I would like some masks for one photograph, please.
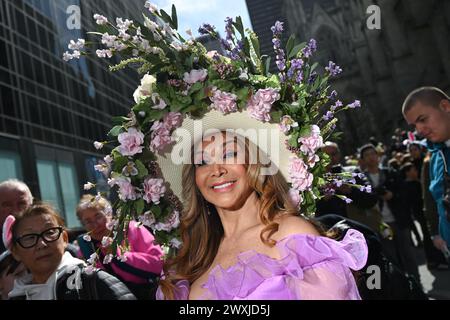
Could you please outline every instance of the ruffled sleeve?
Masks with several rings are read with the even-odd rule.
[[[286,240],[280,247],[281,252],[285,253],[287,257],[292,256],[291,265],[286,269],[286,273],[299,272],[295,270],[302,270],[303,275],[290,277],[287,280],[294,298],[304,300],[359,300],[360,297],[356,283],[355,277],[351,270],[359,270],[363,268],[367,262],[368,252],[367,245],[364,236],[358,231],[350,229],[342,241],[336,241],[328,238],[311,236],[301,237],[292,237]],[[298,265],[294,264],[298,261]]]

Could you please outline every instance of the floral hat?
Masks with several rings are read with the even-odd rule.
[[[119,200],[113,205],[116,210],[115,225],[111,234],[113,250],[126,250],[126,227],[131,219],[137,219],[152,228],[159,243],[174,248],[180,247],[178,228],[182,205],[179,197],[181,180],[166,181],[176,164],[167,160],[178,140],[176,131],[189,127],[188,123],[200,119],[205,126],[226,129],[239,127],[277,129],[279,134],[280,160],[278,166],[291,185],[290,196],[297,201],[300,213],[309,215],[314,213],[316,201],[325,193],[332,193],[335,187],[344,183],[355,185],[353,177],[345,174],[335,175],[325,172],[329,158],[320,148],[325,140],[331,138],[337,122],[336,113],[360,107],[359,100],[345,104],[338,99],[336,91],[330,89],[329,80],[343,71],[331,60],[323,70],[311,60],[318,43],[313,39],[306,43],[297,43],[293,35],[282,45],[283,23],[277,21],[271,29],[273,33],[272,43],[276,56],[276,73],[270,73],[270,57],[261,54],[258,38],[251,30],[244,30],[241,18],[226,18],[225,38],[221,38],[213,26],[204,23],[198,33],[221,40],[223,52],[209,51],[188,31],[189,39],[185,39],[178,33],[176,9],[173,5],[171,15],[146,0],[142,23],[117,17],[114,23],[98,13],[94,15],[99,31],[89,33],[94,39],[71,41],[69,45],[70,52],[65,52],[63,58],[67,61],[88,53],[87,47],[92,48],[98,57],[108,59],[115,55],[120,62],[109,67],[112,72],[128,67],[136,68],[143,75],[140,84],[133,95],[135,103],[127,116],[113,118],[114,125],[108,134],[110,141],[95,141],[94,146],[99,150],[106,144],[111,144],[113,149],[96,168],[108,176],[108,183],[118,194]],[[96,186],[90,182],[85,185],[86,189]],[[99,41],[103,47],[98,49]]]

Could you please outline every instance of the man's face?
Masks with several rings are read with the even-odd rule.
[[[415,126],[416,129],[419,134],[431,142],[444,142],[450,139],[450,102],[443,99],[437,108],[418,102],[409,109],[404,115],[405,119],[409,125]]]
[[[379,158],[378,154],[376,150],[372,148],[369,148],[365,150],[362,155],[362,160],[365,166],[370,167],[377,167],[379,164]]]
[[[3,223],[7,216],[11,214],[15,215],[21,212],[31,205],[30,200],[27,196],[27,193],[24,191],[16,189],[5,189],[0,192],[0,224],[4,224]]]
[[[323,151],[330,157],[330,166],[334,166],[340,164],[341,159],[339,150],[335,147],[330,145],[331,146],[327,146],[323,147]]]

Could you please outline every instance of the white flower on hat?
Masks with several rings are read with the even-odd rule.
[[[151,96],[153,92],[154,86],[156,82],[156,78],[152,75],[146,74],[141,80],[141,84],[135,91],[133,95],[134,99],[136,103],[139,103],[144,99]]]

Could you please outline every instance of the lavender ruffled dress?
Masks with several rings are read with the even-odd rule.
[[[254,251],[249,251],[241,253],[236,264],[228,268],[224,269],[219,265],[212,270],[206,282],[203,286],[206,292],[200,299],[225,300],[239,300],[243,299],[258,300],[321,300],[360,299],[355,280],[350,270],[360,270],[366,264],[368,252],[364,236],[357,230],[349,229],[341,242],[321,236],[298,234],[291,235],[277,242],[276,246],[282,258],[278,260]],[[189,284],[187,280],[177,282],[176,300],[187,300],[189,295]],[[157,299],[161,300],[165,298],[158,288]]]

